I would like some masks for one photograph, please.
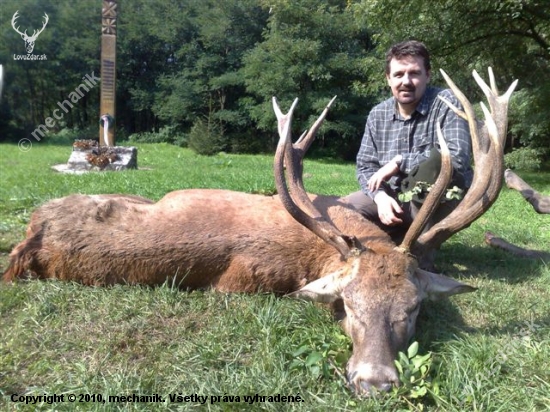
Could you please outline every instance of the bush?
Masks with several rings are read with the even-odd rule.
[[[199,118],[194,124],[190,131],[189,136],[188,147],[198,154],[202,155],[211,156],[225,150],[226,144],[222,130],[213,122],[206,122]]]
[[[540,169],[542,162],[542,158],[544,154],[543,150],[538,148],[524,147],[522,148],[518,148],[507,154],[505,154],[504,159],[506,168],[523,170],[528,171],[535,171]]]
[[[129,142],[148,143],[166,143],[175,144],[179,146],[187,146],[187,137],[183,134],[178,132],[176,126],[164,126],[157,132],[146,132],[136,133],[129,136]]]
[[[230,136],[231,148],[231,153],[241,153],[254,154],[270,152],[274,144],[270,138],[264,133],[256,131],[244,131],[238,134],[236,133]]]

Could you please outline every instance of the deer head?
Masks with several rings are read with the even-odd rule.
[[[404,350],[414,331],[421,300],[428,297],[444,297],[476,290],[471,287],[444,276],[419,269],[416,255],[420,256],[426,248],[437,246],[439,242],[466,227],[489,208],[496,198],[502,183],[502,144],[506,131],[508,101],[516,83],[515,81],[504,96],[498,96],[492,71],[489,70],[492,88],[488,87],[474,71],[474,77],[485,93],[491,107],[491,113],[482,105],[486,119],[483,123],[476,119],[471,105],[446,74],[441,72],[465,109],[461,111],[446,102],[456,114],[468,120],[472,137],[476,167],[472,187],[457,210],[447,219],[420,236],[425,225],[435,211],[452,178],[451,156],[439,127],[437,131],[442,158],[441,173],[400,245],[388,250],[370,250],[368,242],[351,234],[343,234],[327,216],[323,216],[311,201],[303,186],[302,175],[302,160],[334,99],[329,104],[309,132],[304,133],[293,145],[290,136],[291,119],[297,100],[286,115],[281,112],[274,97],[273,102],[280,138],[275,157],[275,180],[281,201],[291,216],[340,253],[342,264],[341,268],[310,283],[290,295],[297,297],[324,302],[342,301],[346,314],[342,325],[352,339],[354,348],[347,370],[350,385],[357,393],[370,394],[373,389],[388,390],[399,381],[393,362],[399,350]]]
[[[44,13],[44,17],[45,19],[42,28],[39,30],[34,30],[33,35],[28,37],[26,30],[22,33],[16,25],[16,21],[18,17],[18,12],[17,10],[13,16],[11,23],[14,29],[17,33],[21,35],[25,43],[26,50],[28,54],[32,53],[34,48],[36,39],[46,26],[49,20],[48,14]]]

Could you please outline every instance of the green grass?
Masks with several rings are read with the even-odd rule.
[[[196,403],[76,403],[79,410],[95,411],[196,410],[398,411],[403,410],[456,411],[542,411],[550,408],[550,375],[547,364],[550,354],[550,269],[545,263],[516,258],[484,245],[482,236],[487,229],[526,248],[550,250],[550,216],[537,215],[519,194],[504,188],[496,204],[482,218],[447,242],[437,256],[436,264],[447,274],[479,288],[478,292],[423,305],[417,326],[421,355],[432,351],[431,392],[417,400],[403,390],[373,399],[357,399],[346,387],[341,375],[351,345],[324,306],[266,295],[227,295],[210,291],[183,292],[166,285],[156,288],[122,286],[94,288],[69,283],[32,281],[0,285],[0,396],[0,410],[35,411],[38,406],[12,402],[10,395],[94,394],[109,395],[192,395],[210,396],[239,395],[300,395],[302,402],[286,403],[262,402],[248,405],[243,402]],[[25,227],[33,210],[47,200],[73,193],[131,193],[159,200],[168,191],[192,187],[226,188],[249,192],[270,193],[274,191],[270,156],[219,155],[214,157],[199,157],[184,149],[167,145],[139,145],[138,163],[143,170],[85,175],[62,175],[51,170],[52,165],[66,162],[71,148],[40,143],[24,154],[14,145],[0,145],[0,271],[5,269],[9,250],[24,237]],[[306,160],[304,185],[312,192],[342,195],[356,190],[353,165]],[[543,193],[550,193],[550,174],[519,174]],[[40,410],[70,411],[76,405],[66,401],[39,405]]]

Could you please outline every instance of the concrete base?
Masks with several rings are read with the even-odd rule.
[[[91,140],[76,140],[73,145],[73,149],[67,165],[56,165],[53,169],[67,173],[84,173],[90,171],[103,171],[108,170],[113,171],[117,171],[129,169],[137,169],[137,147],[116,147],[99,146],[97,141]]]

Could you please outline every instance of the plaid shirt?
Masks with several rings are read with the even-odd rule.
[[[409,119],[404,119],[398,112],[395,99],[392,97],[373,108],[368,117],[365,130],[357,157],[357,177],[363,192],[373,198],[376,193],[370,192],[367,188],[367,183],[371,176],[383,166],[391,161],[395,156],[400,154],[403,158],[398,175],[393,177],[387,182],[393,190],[399,190],[400,181],[417,165],[428,158],[431,150],[434,146],[438,148],[436,129],[436,124],[439,123],[451,154],[455,181],[464,181],[464,188],[468,188],[472,182],[473,173],[470,166],[471,150],[471,141],[468,123],[459,117],[443,102],[436,96],[440,95],[458,107],[462,107],[452,92],[448,89],[442,89],[429,86],[415,111]]]

